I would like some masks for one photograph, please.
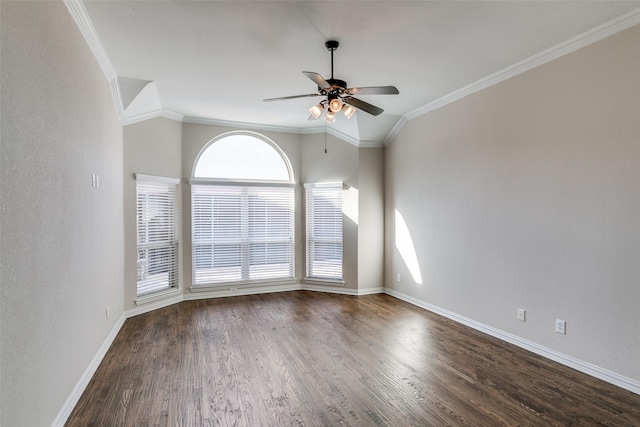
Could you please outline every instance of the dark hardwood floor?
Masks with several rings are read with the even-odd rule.
[[[67,426],[418,426],[571,425],[640,426],[640,396],[593,378],[386,295],[350,296],[301,291],[185,302],[127,320],[70,417]]]

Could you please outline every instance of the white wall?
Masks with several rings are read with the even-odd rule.
[[[391,290],[517,336],[576,359],[584,361],[636,381],[640,380],[640,192],[640,54],[640,27],[635,27],[409,122],[386,152],[386,242],[385,283]],[[410,231],[423,281],[416,284],[395,245],[395,210],[402,214]],[[555,318],[567,321],[567,335],[554,334]],[[518,306],[527,310],[527,322],[518,322],[516,316]],[[396,282],[396,273],[402,273],[402,282]]]
[[[1,202],[0,290],[1,318],[0,349],[1,395],[0,425],[13,427],[50,425],[123,313],[122,127],[118,123],[108,85],[86,43],[62,2],[3,2],[0,7],[1,91]],[[100,188],[91,187],[91,173],[100,174]],[[106,318],[106,306],[110,307],[110,319]]]

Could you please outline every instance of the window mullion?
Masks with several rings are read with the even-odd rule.
[[[249,214],[249,202],[248,189],[243,187],[241,197],[241,254],[242,252],[241,261],[242,280],[250,280],[250,244],[249,221],[250,221]]]

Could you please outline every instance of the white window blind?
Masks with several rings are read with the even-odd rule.
[[[294,278],[294,189],[290,187],[249,186],[233,185],[192,185],[192,233],[193,285],[197,287],[233,283],[260,282]]]
[[[179,180],[136,174],[137,212],[137,295],[141,296],[171,288],[178,287],[179,280],[178,271],[179,264],[178,245],[178,192]]]
[[[307,279],[331,280],[342,280],[342,249],[343,245],[342,198],[342,183],[329,183],[327,184],[305,184],[306,200],[306,275]]]

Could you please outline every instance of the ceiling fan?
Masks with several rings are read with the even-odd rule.
[[[384,110],[380,108],[354,97],[353,95],[399,94],[398,88],[391,86],[359,87],[348,88],[345,81],[333,78],[333,52],[339,47],[339,42],[334,40],[330,40],[325,43],[326,48],[331,52],[331,78],[325,80],[319,73],[303,71],[302,73],[318,85],[317,93],[290,96],[275,98],[264,99],[264,101],[274,101],[308,97],[322,96],[326,98],[316,105],[310,108],[310,113],[309,120],[315,120],[319,118],[328,105],[325,115],[325,122],[330,123],[335,122],[335,113],[342,111],[349,120],[352,117],[356,110],[359,109],[375,116],[381,114]]]

